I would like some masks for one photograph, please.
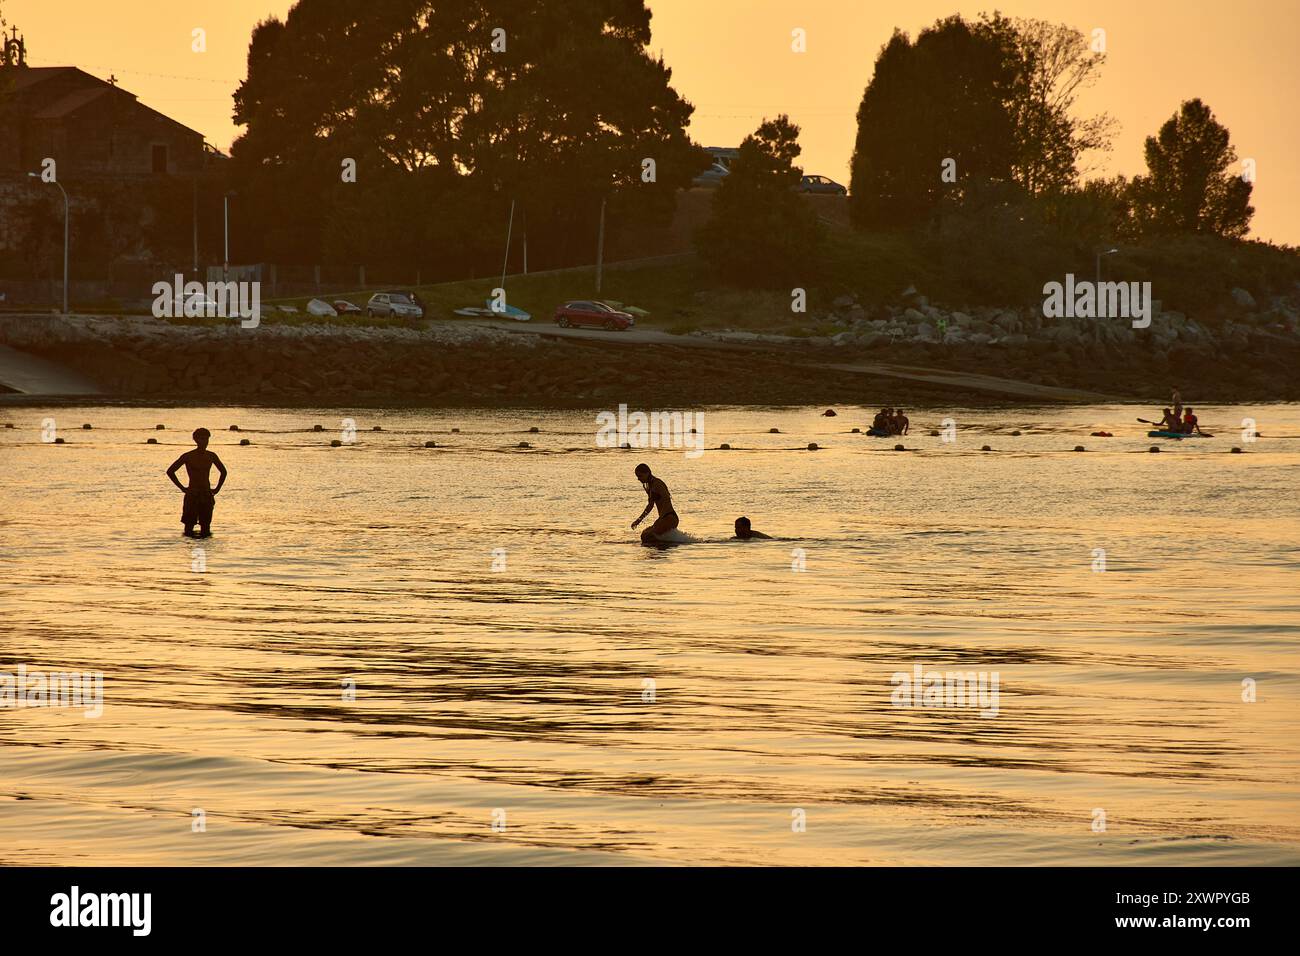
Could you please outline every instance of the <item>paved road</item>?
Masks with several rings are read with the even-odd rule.
[[[803,361],[810,367],[882,377],[918,381],[1001,395],[1052,401],[1111,402],[1119,400],[1115,397],[1077,389],[1056,387],[970,372],[877,362],[863,362],[848,364]],[[493,319],[464,319],[460,320],[427,320],[428,325],[457,321],[467,321],[516,333],[595,341],[610,345],[669,345],[677,347],[716,350],[762,352],[796,360],[804,359],[807,355],[803,348],[772,343],[743,343],[719,341],[705,336],[675,335],[650,327],[638,327],[622,332],[591,329],[561,328],[548,321],[519,322]]]

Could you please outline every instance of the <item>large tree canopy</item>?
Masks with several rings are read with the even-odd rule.
[[[1009,180],[1015,159],[1012,116],[1008,106],[1016,80],[1014,49],[1006,33],[953,16],[923,31],[914,42],[897,30],[876,59],[875,72],[858,109],[858,133],[852,162],[850,211],[856,224],[864,226],[906,226],[924,220],[947,192],[973,180]],[[946,160],[954,160],[958,181],[955,186],[940,179]]]
[[[1146,233],[1171,232],[1208,233],[1237,239],[1246,235],[1254,210],[1249,202],[1253,186],[1232,167],[1238,161],[1226,128],[1218,123],[1209,107],[1198,98],[1183,103],[1179,111],[1162,125],[1156,136],[1148,136],[1144,144],[1148,174],[1136,177],[1131,184],[1130,197],[1138,231]]]
[[[898,31],[882,49],[858,111],[858,134],[853,158],[851,214],[858,226],[903,227],[926,221],[942,203],[961,203],[973,189],[987,195],[986,186],[1011,182],[1033,196],[1074,186],[1082,152],[1107,146],[1111,123],[1108,117],[1077,118],[1072,113],[1078,91],[1093,80],[1105,54],[1093,53],[1082,33],[1072,28],[1034,20],[1011,20],[996,14],[971,22],[954,15],[922,31],[914,42]]]
[[[526,210],[531,231],[554,238],[540,248],[558,251],[575,232],[585,235],[602,197],[610,197],[627,218],[668,215],[676,188],[686,185],[702,163],[685,133],[693,108],[672,89],[668,67],[648,54],[650,12],[640,0],[299,0],[283,22],[272,18],[255,29],[248,56],[248,76],[235,96],[235,120],[248,128],[232,149],[239,177],[267,214],[261,232],[270,247],[263,252],[286,262],[348,252],[356,235],[337,235],[362,209],[379,207],[399,217],[390,225],[388,254],[407,261],[434,242],[453,241],[452,251],[464,251],[445,223],[430,222],[433,212],[463,214],[466,233],[490,223],[494,237],[512,198]],[[340,164],[345,157],[357,160],[357,184],[341,184]],[[654,160],[654,181],[642,180],[645,159]]]

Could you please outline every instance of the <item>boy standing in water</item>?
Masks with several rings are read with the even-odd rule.
[[[185,527],[184,535],[192,537],[209,537],[215,496],[220,490],[227,476],[227,469],[216,454],[206,449],[211,435],[206,428],[199,428],[192,435],[197,447],[181,455],[167,470],[167,476],[185,494],[181,520]],[[182,485],[175,474],[183,464],[186,468],[190,486]],[[210,469],[214,464],[220,476],[215,489],[210,486]],[[194,532],[195,523],[199,525],[201,530],[197,536]]]
[[[653,508],[658,508],[658,516],[653,525],[642,532],[641,539],[643,543],[650,543],[664,533],[678,526],[679,519],[673,507],[670,493],[662,479],[653,476],[648,465],[643,463],[636,466],[634,473],[645,489],[649,499],[646,507],[638,518],[632,522],[631,526],[634,530],[646,517]]]

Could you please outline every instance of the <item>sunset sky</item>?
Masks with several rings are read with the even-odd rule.
[[[735,145],[765,117],[787,112],[802,128],[804,170],[846,182],[855,133],[855,112],[878,51],[896,26],[912,34],[954,11],[973,18],[985,9],[1072,24],[1087,33],[1104,28],[1110,57],[1098,83],[1080,99],[1083,112],[1109,111],[1121,124],[1111,153],[1088,160],[1089,174],[1143,172],[1142,143],[1185,99],[1201,96],[1230,130],[1239,155],[1257,160],[1253,237],[1300,245],[1300,122],[1296,121],[1295,100],[1300,88],[1300,60],[1293,47],[1300,30],[1300,3],[1295,0],[1141,0],[1003,0],[999,3],[920,0],[893,2],[850,0],[653,0],[653,48],[674,71],[673,86],[698,108],[690,133],[703,145]],[[259,20],[288,11],[290,0],[126,0],[118,5],[82,0],[0,0],[3,16],[26,36],[31,65],[74,65],[103,78],[112,74],[142,101],[203,133],[209,142],[225,150],[239,133],[231,121],[231,93],[244,75],[249,34]],[[807,32],[807,53],[791,52],[791,31],[798,26]],[[208,52],[191,52],[191,30],[206,29]]]

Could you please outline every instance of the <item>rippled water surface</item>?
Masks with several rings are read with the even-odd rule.
[[[1300,499],[1300,407],[1198,408],[1214,439],[1153,444],[1129,407],[916,411],[907,453],[848,430],[868,424],[863,409],[706,409],[705,455],[596,448],[594,412],[59,408],[0,411],[0,548],[0,669],[103,671],[103,716],[68,708],[0,708],[0,863],[726,863],[731,864],[1300,863]],[[181,537],[180,496],[162,474],[201,424],[230,470],[209,541]],[[893,674],[914,668],[998,675],[997,715],[973,707],[895,707]],[[646,500],[631,470],[643,458],[669,483],[691,545],[643,549],[628,526]],[[729,542],[733,518],[743,513],[777,541]],[[961,428],[953,445],[927,434],[950,414]],[[345,417],[355,419],[358,440],[332,449]],[[1266,437],[1245,444],[1239,422],[1249,415]],[[64,445],[42,442],[42,420],[51,417]]]

